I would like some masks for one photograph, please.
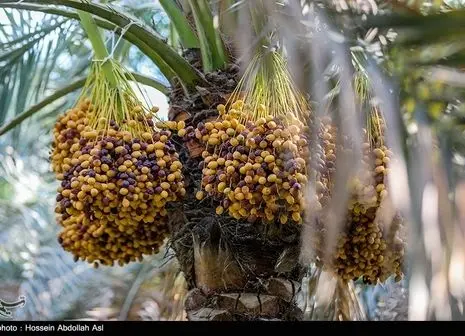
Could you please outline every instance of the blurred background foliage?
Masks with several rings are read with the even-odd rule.
[[[52,128],[57,116],[74,103],[77,92],[72,92],[42,109],[9,132],[0,136],[0,299],[13,300],[23,294],[27,299],[26,307],[14,312],[16,319],[50,320],[61,319],[184,320],[183,302],[186,286],[171,251],[167,247],[161,254],[123,268],[95,269],[79,262],[75,263],[70,255],[63,251],[56,240],[58,230],[53,213],[57,183],[50,169],[48,159]],[[370,71],[371,64],[363,55],[370,54],[375,63],[383,63],[397,76],[407,134],[412,138],[420,132],[420,140],[429,134],[422,131],[422,124],[429,124],[445,160],[449,186],[456,198],[456,203],[465,202],[464,184],[458,183],[465,178],[465,113],[464,94],[465,45],[462,40],[465,18],[463,0],[436,1],[383,1],[367,0],[345,1],[329,1],[329,19],[337,29],[348,34],[347,39],[352,45],[352,57],[362,70]],[[0,8],[0,127],[53,92],[84,77],[91,61],[92,50],[78,22],[65,17],[32,11]],[[400,283],[389,282],[370,288],[358,283],[358,292],[370,320],[405,320],[408,316],[408,278]],[[143,21],[171,44],[177,43],[168,17],[156,0],[126,0],[122,1],[101,1],[115,9],[119,8]],[[161,71],[138,48],[108,31],[105,35],[108,49],[131,70],[152,77],[169,86]],[[166,97],[152,90],[149,95],[155,105],[167,106]],[[335,78],[336,70],[329,66],[329,78]],[[337,82],[330,92],[335,95],[339,90]],[[463,208],[458,207],[460,218],[465,219]],[[244,1],[236,1],[235,9]],[[462,9],[454,13],[450,9]],[[440,11],[446,15],[434,15]],[[415,152],[409,158],[415,160]],[[212,0],[215,5],[221,1]]]

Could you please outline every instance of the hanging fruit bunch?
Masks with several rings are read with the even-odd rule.
[[[346,279],[362,277],[364,282],[370,284],[376,284],[378,280],[382,283],[393,274],[396,281],[401,280],[403,274],[402,267],[404,251],[403,230],[403,219],[399,212],[395,211],[391,202],[387,187],[389,183],[391,160],[395,160],[393,153],[386,145],[384,136],[386,125],[378,110],[374,109],[369,118],[363,146],[363,152],[362,173],[350,182],[350,192],[351,197],[348,206],[348,221],[351,230],[339,242],[340,247],[337,260],[338,273]]]
[[[112,265],[116,262],[120,265],[142,259],[144,255],[157,253],[167,235],[166,208],[167,203],[180,200],[185,193],[181,163],[170,139],[172,133],[168,130],[154,128],[154,119],[157,108],[148,109],[141,103],[129,81],[129,73],[120,65],[110,59],[113,81],[108,81],[108,74],[100,61],[95,62],[76,107],[70,110],[58,120],[55,127],[52,157],[52,167],[61,183],[58,190],[56,211],[59,223],[63,228],[58,239],[63,248],[73,254],[76,260],[82,259],[94,264]]]
[[[330,258],[325,258],[325,248],[329,242],[327,237],[331,197],[335,187],[336,156],[345,152],[350,154],[353,148],[346,143],[343,145],[337,141],[338,131],[329,118],[323,119],[318,136],[319,143],[316,147],[316,159],[319,163],[318,168],[314,170],[316,183],[316,197],[309,201],[308,207],[317,211],[312,214],[313,218],[310,222],[314,236],[311,240],[316,257],[324,266],[345,281],[362,279],[365,284],[374,284],[385,281],[389,276],[395,276],[396,281],[401,280],[402,276],[403,257],[405,248],[402,216],[394,210],[387,188],[390,174],[390,163],[394,159],[393,154],[385,144],[384,134],[386,126],[379,109],[373,108],[369,114],[366,129],[363,129],[362,160],[360,167],[347,183],[349,199],[347,209],[346,217],[342,224],[342,228],[337,237],[335,251]]]
[[[307,181],[306,172],[307,140],[303,133],[305,116],[308,112],[304,98],[296,90],[292,82],[282,55],[275,51],[258,54],[251,63],[226,105],[218,105],[219,116],[204,123],[198,123],[197,128],[181,129],[178,134],[187,138],[194,136],[206,147],[203,153],[203,175],[200,188],[196,196],[199,200],[209,196],[217,204],[216,211],[217,215],[227,214],[238,220],[276,222],[282,223],[302,223],[303,199],[303,190]]]

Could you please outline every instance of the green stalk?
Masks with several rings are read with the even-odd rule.
[[[81,20],[81,24],[86,32],[91,43],[96,57],[101,60],[105,60],[102,65],[102,69],[108,82],[110,83],[111,87],[116,88],[117,86],[117,82],[113,72],[113,68],[111,62],[108,62],[107,59],[109,55],[94,19],[92,18],[91,14],[78,10],[78,14]]]
[[[175,1],[171,0],[159,0],[160,5],[161,5],[166,13],[169,17],[172,25],[175,27],[175,31],[178,33],[179,39],[181,43],[184,48],[199,48],[199,41],[197,37],[191,27],[182,9],[178,7]]]
[[[169,42],[172,47],[175,48],[178,46],[179,38],[175,27],[171,22],[169,26],[170,31],[169,38]]]
[[[213,54],[213,65],[215,69],[222,69],[228,61],[228,58],[225,50],[225,46],[221,37],[219,33],[219,27],[215,28],[214,23],[213,15],[209,6],[208,2],[204,0],[199,0],[198,4],[203,22],[204,28],[207,33],[207,37],[212,48]]]
[[[156,89],[162,93],[166,95],[169,93],[169,88],[168,88],[160,82],[158,80],[139,74],[135,73],[131,73],[131,77],[133,77],[138,83],[152,87]],[[128,76],[125,77],[130,80],[131,78]]]
[[[200,47],[202,59],[202,63],[204,72],[209,72],[213,70],[213,56],[214,58],[212,47],[209,43],[206,30],[201,17],[200,10],[196,1],[197,0],[189,0],[189,4],[191,8],[196,26],[199,36]]]
[[[204,71],[208,72],[214,69],[222,69],[227,61],[227,58],[223,42],[218,32],[214,26],[212,13],[207,2],[203,0],[188,0],[192,11],[199,36],[200,44],[204,67]]]

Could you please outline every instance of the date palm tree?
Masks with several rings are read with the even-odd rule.
[[[458,201],[450,201],[446,195],[460,192],[459,183],[463,169],[460,153],[463,148],[463,101],[462,45],[455,35],[445,36],[437,24],[459,34],[465,13],[447,2],[436,8],[427,1],[417,2],[412,6],[393,1],[385,3],[341,1],[324,2],[308,1],[279,3],[262,1],[181,1],[159,0],[170,20],[171,32],[166,39],[141,20],[142,13],[128,14],[113,2],[97,3],[74,0],[39,0],[18,2],[1,0],[0,7],[52,14],[64,21],[81,19],[77,11],[92,14],[96,25],[115,34],[138,49],[166,79],[166,84],[136,73],[134,77],[139,82],[155,87],[168,95],[170,106],[167,118],[194,127],[218,115],[217,105],[226,103],[254,54],[262,48],[285,50],[298,89],[308,93],[315,113],[320,113],[329,102],[335,112],[338,127],[352,134],[361,134],[363,125],[357,123],[357,109],[368,110],[380,105],[390,126],[386,134],[387,140],[400,157],[393,197],[410,221],[409,252],[414,262],[405,269],[412,287],[423,278],[428,292],[436,290],[433,273],[450,279],[443,296],[451,306],[450,318],[464,318],[459,308],[464,293],[457,293],[463,273],[450,278],[451,268],[440,269],[435,258],[428,259],[431,242],[417,243],[427,225],[442,231],[437,245],[445,252],[440,256],[459,269],[464,266],[458,253],[463,246],[463,233],[457,224],[463,216],[463,208]],[[351,282],[347,283],[336,277],[334,287],[326,301],[321,298],[325,285],[335,279],[326,278],[319,265],[309,258],[309,237],[302,225],[269,226],[218,216],[210,199],[199,201],[196,196],[202,177],[202,147],[193,139],[176,143],[187,181],[185,200],[169,208],[170,246],[175,253],[190,290],[184,304],[189,320],[301,320],[305,318],[344,319],[364,318]],[[0,114],[0,136],[11,131],[43,108],[85,85],[80,78],[30,107],[19,106],[16,115],[7,120],[5,113]],[[20,46],[0,56],[0,62],[27,51],[37,38],[53,25],[21,37],[16,41]],[[434,308],[428,317],[421,307],[411,313],[420,318],[443,318]],[[440,220],[432,221],[423,214],[430,208],[441,212]],[[355,157],[345,162],[348,167],[357,164]],[[8,90],[3,90],[2,104],[7,101]],[[88,38],[95,41],[98,37],[87,30]],[[429,161],[433,154],[445,161],[437,160]]]

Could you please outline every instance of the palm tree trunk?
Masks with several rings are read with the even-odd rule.
[[[289,243],[277,240],[271,240],[261,233],[252,225],[216,217],[201,209],[186,210],[179,218],[173,218],[172,224],[182,225],[181,229],[175,230],[178,235],[173,238],[172,246],[178,256],[190,290],[186,299],[185,307],[189,320],[249,320],[266,319],[297,320],[302,318],[302,312],[297,306],[297,301],[300,290],[301,269],[298,265],[298,253],[287,252],[294,250],[297,245],[295,239]]]

